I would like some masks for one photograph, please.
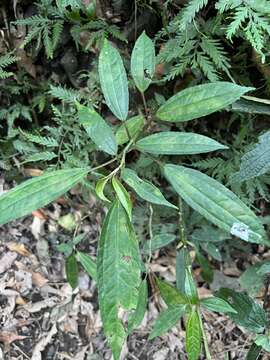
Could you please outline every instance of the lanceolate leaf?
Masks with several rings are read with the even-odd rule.
[[[124,187],[116,177],[113,177],[112,182],[113,187],[115,191],[120,202],[128,214],[130,221],[132,217],[132,203],[128,193]]]
[[[237,313],[237,312],[229,303],[224,300],[220,298],[214,297],[210,297],[208,298],[202,299],[200,302],[201,305],[211,311],[214,311],[222,313]]]
[[[121,176],[126,183],[127,184],[143,199],[151,203],[159,205],[163,205],[168,206],[174,208],[178,208],[175,206],[167,201],[159,189],[151,183],[140,178],[138,176],[135,171],[127,168],[125,168],[122,172]]]
[[[86,169],[74,168],[73,169],[61,170],[50,172],[38,177],[26,181],[4,194],[0,198],[0,226],[8,222],[26,215],[39,208],[48,204],[69,190],[81,180],[85,177],[88,171]]]
[[[161,313],[155,323],[154,327],[149,336],[150,340],[165,333],[166,332],[176,325],[179,320],[184,313],[186,309],[186,305],[171,305],[165,310]]]
[[[93,280],[97,281],[97,269],[96,262],[87,254],[77,251],[77,256],[78,260],[83,267],[86,272],[93,278]]]
[[[185,295],[178,291],[175,287],[168,283],[157,278],[156,283],[158,287],[162,298],[166,304],[167,306],[179,304],[187,304],[190,302],[189,301]]]
[[[98,150],[102,150],[110,155],[115,155],[117,152],[117,145],[116,140],[111,128],[95,110],[91,108],[78,104],[78,114],[80,123],[82,124],[91,139],[95,144],[97,146]]]
[[[140,325],[144,317],[147,306],[148,294],[147,281],[143,280],[141,284],[139,289],[138,302],[136,308],[134,312],[129,319],[128,324],[128,329],[129,333]]]
[[[166,234],[158,234],[154,236],[151,240],[146,241],[143,248],[144,252],[148,253],[152,251],[154,251],[169,244],[175,240],[176,236],[175,234],[168,234],[164,233]]]
[[[129,100],[128,85],[126,73],[121,57],[117,49],[112,46],[106,39],[104,45],[100,54],[98,68],[101,86],[107,105],[116,117],[121,120],[126,120],[128,113]]]
[[[95,189],[97,195],[101,200],[110,202],[110,201],[104,194],[104,190],[106,185],[110,178],[109,177],[105,177],[97,181]]]
[[[197,311],[193,310],[189,316],[187,323],[186,332],[186,348],[188,355],[188,359],[191,360],[195,360],[199,359],[201,348],[201,339],[202,335],[201,330],[200,323]]]
[[[254,90],[253,88],[240,86],[233,83],[225,82],[216,82],[196,86],[188,88],[178,93],[169,99],[157,112],[157,116],[160,120],[178,122],[187,121],[201,117],[223,109],[237,100],[248,91]]]
[[[115,201],[112,205],[107,215],[103,226],[99,243],[97,262],[98,285],[99,295],[99,302],[105,335],[106,335],[113,352],[115,360],[119,359],[121,349],[126,337],[126,332],[122,323],[118,316],[119,309],[131,310],[136,308],[138,301],[138,291],[140,284],[140,269],[141,267],[138,243],[136,239],[134,231],[125,210],[119,201]]]
[[[129,136],[133,139],[144,126],[145,122],[144,118],[142,115],[138,115],[129,119],[123,123],[121,125],[117,130],[116,133],[116,140],[119,146],[129,141]]]
[[[78,266],[76,258],[74,254],[72,254],[66,259],[65,266],[67,279],[69,283],[73,289],[76,288],[78,281]]]
[[[264,230],[259,220],[251,210],[234,194],[224,186],[215,180],[204,174],[199,171],[175,165],[165,165],[165,176],[172,185],[175,190],[191,207],[220,228],[238,235],[242,239],[250,242],[259,243],[267,243],[265,236]]]
[[[154,154],[177,155],[195,154],[211,152],[211,151],[227,149],[227,147],[223,145],[212,139],[205,136],[193,133],[175,132],[162,132],[160,133],[154,134],[146,137],[140,140],[136,144],[136,146],[139,150]]]
[[[131,70],[132,76],[136,85],[140,92],[144,92],[149,86],[151,84],[151,80],[154,74],[155,70],[155,50],[154,45],[151,39],[143,32],[137,40],[135,44],[132,52],[131,61]]]

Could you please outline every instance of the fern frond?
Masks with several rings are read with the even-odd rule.
[[[37,144],[42,146],[49,147],[56,147],[58,146],[58,142],[53,138],[52,137],[48,137],[32,134],[28,132],[24,131],[21,130],[21,132],[25,138],[29,141]]]
[[[227,37],[231,42],[233,35],[234,35],[240,30],[242,26],[244,26],[245,21],[249,18],[249,9],[246,7],[240,6],[242,7],[237,8],[234,15],[233,20],[228,26],[227,31]]]
[[[181,14],[180,27],[181,31],[182,30],[186,29],[187,25],[191,23],[194,19],[196,15],[202,8],[208,4],[209,0],[190,0],[189,2],[184,9]]]
[[[215,8],[218,9],[220,13],[222,13],[231,9],[233,9],[241,5],[244,2],[241,0],[218,0],[216,4],[215,3]]]
[[[210,58],[204,54],[202,53],[197,53],[196,58],[196,59],[193,63],[193,67],[197,67],[195,66],[198,65],[200,69],[201,69],[203,73],[211,82],[215,82],[218,81],[219,77],[215,68]]]
[[[24,160],[23,163],[33,162],[42,161],[49,161],[57,157],[58,156],[55,153],[51,152],[44,151],[46,152],[41,152],[31,155]]]
[[[53,26],[52,31],[52,46],[53,50],[55,49],[58,43],[60,38],[63,31],[64,26],[64,22],[60,20],[58,22],[57,20]]]
[[[225,71],[223,72],[227,72],[230,67],[230,63],[222,46],[219,40],[212,39],[204,37],[202,38],[201,47],[202,49],[209,57],[214,63],[218,69]]]
[[[50,89],[48,93],[54,97],[62,101],[68,102],[69,103],[73,103],[81,97],[79,91],[77,91],[73,89],[68,89],[61,86],[56,86],[50,85]]]

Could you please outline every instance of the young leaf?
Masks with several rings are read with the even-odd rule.
[[[177,207],[167,201],[159,189],[151,183],[140,178],[138,176],[135,171],[127,168],[126,168],[122,171],[121,175],[122,179],[143,199],[151,203],[159,205],[163,205],[177,209]]]
[[[105,177],[97,181],[95,189],[97,195],[100,199],[104,201],[111,202],[104,194],[104,189],[109,179],[109,177]]]
[[[126,120],[128,114],[129,100],[128,85],[126,73],[121,57],[117,49],[112,46],[107,40],[104,40],[104,44],[100,54],[99,59],[98,69],[102,91],[105,97],[106,103],[115,116],[122,121]]]
[[[97,269],[96,262],[87,254],[77,251],[76,255],[78,260],[83,267],[84,269],[90,276],[93,280],[97,281]]]
[[[126,332],[122,323],[118,316],[119,309],[128,310],[136,309],[138,301],[138,290],[141,282],[140,275],[141,263],[138,243],[133,229],[126,212],[120,202],[117,199],[112,205],[106,217],[101,233],[98,250],[97,265],[98,290],[99,296],[99,305],[105,334],[112,349],[115,360],[119,359],[121,349],[126,337]]]
[[[205,153],[217,150],[226,149],[228,148],[223,145],[212,139],[205,136],[193,133],[175,132],[170,131],[154,134],[143,138],[136,143],[136,146],[139,150],[154,154],[175,155],[197,154],[201,153]]]
[[[156,279],[156,283],[159,289],[161,297],[163,299],[167,306],[183,304],[188,304],[189,302],[186,296],[180,292],[174,287],[172,285],[157,278]]]
[[[102,150],[110,155],[115,155],[117,152],[117,145],[116,140],[111,128],[95,110],[91,108],[78,104],[78,115],[80,124],[84,127],[87,133],[91,139],[95,144],[97,146],[98,150]]]
[[[163,334],[177,324],[183,314],[185,313],[186,309],[186,305],[181,305],[177,304],[179,305],[171,305],[165,310],[160,314],[155,323],[154,327],[151,332],[149,336],[149,340],[151,340],[154,338]]]
[[[201,331],[200,322],[197,311],[193,310],[190,314],[187,322],[186,331],[186,350],[188,355],[188,359],[191,360],[198,360],[200,355],[201,349],[201,341],[202,335]]]
[[[71,169],[53,171],[32,179],[26,181],[0,196],[0,225],[29,214],[31,212],[48,204],[69,190],[85,177],[88,171],[86,169],[75,168]]]
[[[164,171],[166,177],[178,194],[194,209],[207,219],[222,229],[229,232],[236,234],[243,240],[256,243],[267,244],[263,227],[256,215],[233,193],[220,183],[199,171],[175,165],[166,165]],[[238,231],[235,230],[236,226]]]
[[[226,301],[235,309],[237,313],[228,313],[229,317],[237,324],[244,327],[249,330],[256,333],[262,333],[268,325],[267,318],[264,309],[250,297],[244,293],[237,292],[231,289],[223,288],[214,294],[217,297],[219,297]]]
[[[141,323],[144,317],[147,306],[148,294],[147,281],[143,280],[141,283],[139,290],[138,298],[138,302],[136,308],[134,312],[130,317],[128,323],[128,333],[131,333],[132,330],[138,327]]]
[[[132,204],[131,200],[127,191],[124,187],[115,176],[112,179],[112,184],[115,191],[120,202],[126,211],[131,222],[132,214]]]
[[[78,266],[76,258],[74,254],[72,254],[66,259],[65,263],[65,267],[67,279],[69,283],[73,289],[76,288],[78,281]]]
[[[214,297],[210,297],[201,300],[200,303],[202,306],[211,311],[223,313],[237,313],[237,312],[229,303],[224,300],[220,298]]]
[[[143,248],[144,252],[148,253],[152,251],[154,251],[169,244],[175,240],[176,236],[173,234],[157,234],[159,235],[155,235],[151,240],[146,241]]]
[[[129,119],[118,128],[115,135],[118,145],[122,145],[125,143],[129,141],[129,134],[131,138],[134,138],[142,129],[144,127],[145,121],[144,117],[142,115],[138,115]]]
[[[233,83],[225,82],[216,82],[194,86],[181,91],[172,97],[163,105],[159,109],[156,114],[159,119],[166,121],[180,122],[187,121],[201,117],[223,109],[237,100],[248,91],[254,90],[253,88],[240,86]]]
[[[134,46],[131,57],[131,73],[135,83],[140,92],[144,93],[151,83],[155,70],[155,48],[153,43],[151,39],[143,32],[137,40]]]

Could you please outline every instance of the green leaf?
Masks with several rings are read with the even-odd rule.
[[[112,179],[112,184],[115,191],[120,202],[126,211],[131,222],[132,216],[132,204],[131,200],[127,191],[124,187],[115,176]]]
[[[175,326],[185,312],[186,308],[186,305],[181,305],[177,304],[179,305],[171,305],[159,315],[149,336],[149,340],[153,340],[152,339],[165,333],[174,326]]]
[[[246,360],[258,360],[261,352],[261,346],[259,346],[254,343],[253,343],[250,348],[245,359]]]
[[[107,40],[104,40],[104,44],[100,54],[99,59],[98,69],[102,91],[104,95],[107,105],[116,117],[122,121],[126,120],[128,113],[129,100],[128,85],[126,73],[121,57],[117,49],[110,44]]]
[[[266,278],[266,274],[260,273],[260,269],[264,264],[264,262],[260,262],[252,266],[249,266],[241,275],[239,279],[241,287],[241,289],[247,291],[248,294],[252,297],[256,297],[264,286],[264,282]],[[270,267],[269,270],[270,272]]]
[[[190,314],[187,322],[186,329],[186,350],[188,355],[188,359],[191,360],[195,360],[199,359],[200,354],[201,350],[201,341],[202,335],[201,331],[200,322],[197,311],[194,309]]]
[[[104,189],[107,183],[110,178],[111,177],[105,177],[97,181],[95,189],[97,195],[100,199],[104,201],[111,202],[104,194]]]
[[[159,205],[163,205],[177,209],[177,207],[167,201],[159,189],[151,183],[140,178],[138,176],[135,171],[127,168],[126,168],[122,171],[121,175],[122,179],[143,199],[151,203]]]
[[[212,139],[205,136],[193,133],[177,132],[168,131],[155,134],[143,138],[136,143],[136,147],[141,151],[143,151],[154,154],[175,155],[181,155],[194,154],[205,153],[217,150],[229,148],[225,146]]]
[[[138,115],[129,119],[124,123],[120,125],[115,134],[118,145],[122,145],[127,142],[129,141],[129,140],[128,133],[133,140],[135,137],[142,129],[144,127],[145,121],[144,117],[142,115]]]
[[[78,104],[78,115],[80,124],[84,127],[87,133],[91,139],[95,144],[97,146],[98,150],[102,150],[110,155],[115,155],[117,152],[117,144],[116,139],[111,128],[104,120],[94,109]]]
[[[270,352],[270,340],[269,336],[265,335],[257,335],[255,341],[256,345],[263,348],[265,351]]]
[[[169,244],[174,241],[176,237],[175,234],[157,234],[159,235],[155,235],[151,240],[146,241],[143,248],[144,252],[149,253],[150,251],[154,251]]]
[[[65,256],[70,256],[73,250],[73,245],[71,241],[70,242],[57,245],[56,247],[57,251],[64,253]]]
[[[126,337],[126,333],[122,321],[118,318],[119,309],[128,310],[136,309],[138,301],[138,290],[141,282],[140,275],[141,263],[138,243],[133,229],[125,210],[119,201],[115,200],[106,216],[102,230],[98,249],[97,266],[99,305],[105,334],[112,349],[115,360],[119,358],[122,347]]]
[[[172,185],[176,192],[194,209],[207,219],[222,229],[236,235],[246,241],[263,244],[268,244],[263,227],[256,215],[233,193],[220,183],[199,171],[175,165],[166,165],[164,169],[165,175],[168,180]]]
[[[68,191],[87,175],[88,170],[77,168],[53,171],[26,181],[0,196],[0,225],[29,214],[33,211],[48,204]]]
[[[237,312],[229,303],[224,300],[220,298],[214,297],[210,297],[201,300],[200,303],[202,306],[211,311],[223,313],[237,313]]]
[[[189,300],[191,304],[197,304],[199,301],[196,283],[195,282],[192,275],[191,271],[191,267],[188,267],[185,269],[182,270],[185,271],[185,294]]]
[[[175,287],[168,283],[156,278],[156,283],[159,289],[161,297],[163,299],[167,306],[183,304],[188,304],[189,302],[185,295],[178,291]]]
[[[190,263],[190,257],[188,251],[186,247],[182,247],[177,253],[176,258],[176,286],[179,291],[184,294],[185,292],[185,271],[183,271]]]
[[[128,333],[131,333],[132,330],[138,328],[142,321],[144,317],[146,311],[148,298],[148,294],[147,281],[143,280],[141,283],[139,290],[138,301],[136,308],[134,312],[130,317],[128,323]]]
[[[232,313],[228,313],[229,316],[237,325],[242,326],[251,331],[257,333],[262,333],[268,325],[267,317],[263,308],[250,297],[244,293],[237,292],[231,289],[223,288],[214,294],[216,297],[220,297],[226,301],[236,310],[236,314]]]
[[[65,268],[67,279],[69,283],[73,289],[76,288],[78,281],[78,266],[76,258],[74,254],[71,254],[66,260],[65,264]]]
[[[134,46],[131,57],[131,73],[135,83],[140,92],[144,93],[151,83],[153,75],[154,75],[156,62],[155,61],[155,48],[153,43],[151,39],[143,32],[137,40]]]
[[[76,252],[77,258],[78,260],[83,267],[84,269],[90,276],[93,280],[97,281],[97,269],[96,262],[87,254],[78,251]]]
[[[166,121],[180,122],[195,119],[207,115],[225,108],[237,100],[248,91],[254,90],[254,88],[240,86],[233,83],[225,82],[216,82],[194,86],[181,91],[169,99],[164,105],[160,107],[156,114],[159,119]]]

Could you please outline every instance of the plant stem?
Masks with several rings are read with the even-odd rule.
[[[185,231],[183,217],[182,200],[180,196],[178,198],[178,205],[179,211],[178,209],[179,226],[179,230],[180,240],[178,246],[177,244],[177,248],[179,248],[183,245],[186,246],[187,244],[187,240],[185,235]]]
[[[207,337],[203,324],[200,310],[201,309],[197,308],[197,312],[200,324],[203,340],[205,353],[206,357],[207,360],[212,360],[210,352],[208,345]]]

